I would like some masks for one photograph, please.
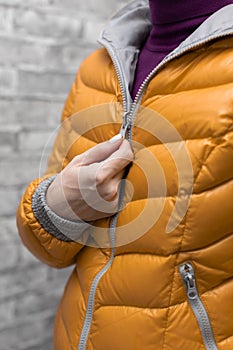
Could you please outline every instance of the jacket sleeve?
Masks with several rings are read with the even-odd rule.
[[[78,252],[83,248],[83,244],[68,238],[63,234],[58,235],[59,229],[55,230],[53,224],[46,225],[39,220],[37,215],[35,215],[35,209],[33,206],[33,197],[40,187],[47,181],[62,170],[68,163],[66,156],[69,146],[69,140],[70,126],[68,121],[73,112],[77,88],[77,76],[66,102],[62,115],[61,125],[49,158],[48,167],[45,175],[31,182],[23,195],[17,211],[17,224],[20,236],[26,247],[39,259],[49,265],[59,268],[65,267],[75,263]]]

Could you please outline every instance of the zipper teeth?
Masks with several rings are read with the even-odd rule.
[[[100,280],[107,271],[111,265],[114,257],[114,249],[112,249],[111,254],[110,260],[108,262],[102,269],[95,277],[90,289],[87,308],[86,315],[84,322],[83,327],[81,334],[79,343],[78,350],[84,350],[86,347],[86,345],[91,324],[93,315],[94,303],[94,299],[97,287]]]
[[[110,224],[110,236],[111,250],[111,254],[110,258],[108,262],[99,272],[95,277],[90,288],[86,314],[82,330],[78,347],[78,350],[85,350],[92,321],[93,316],[94,304],[95,295],[97,287],[101,279],[111,266],[114,259],[115,251],[115,239],[116,225],[118,217],[123,205],[123,200],[125,188],[125,181],[122,181],[120,186],[119,201],[117,213],[112,217]]]
[[[194,269],[191,263],[187,262],[187,263],[180,265],[179,268],[182,279],[185,286],[187,296],[191,307],[193,311],[199,325],[200,329],[202,335],[206,350],[218,350],[215,341],[212,328],[210,322],[207,312],[200,298],[197,290],[195,276]]]
[[[114,247],[115,238],[114,240],[115,232],[115,222],[117,219],[118,214],[114,214],[116,215],[112,218],[110,229],[110,234],[111,246],[112,246],[111,250],[111,254],[110,258],[108,262],[99,272],[95,277],[92,283],[89,293],[88,303],[87,306],[86,315],[83,326],[81,334],[79,343],[78,350],[85,350],[91,325],[93,316],[94,305],[94,301],[97,287],[101,279],[111,266],[114,259],[115,250]]]
[[[128,124],[128,129],[124,136],[128,139],[131,144],[132,134],[132,127],[137,110],[137,106],[139,106],[144,93],[145,88],[151,79],[162,67],[173,59],[178,57],[192,49],[194,49],[207,43],[213,40],[221,38],[233,34],[232,29],[231,31],[216,35],[214,35],[204,40],[199,40],[197,43],[188,45],[182,50],[172,54],[172,53],[165,57],[147,76],[142,83],[138,90],[134,100],[130,108],[128,110],[127,99],[127,94],[126,90],[124,86],[124,82],[122,70],[115,57],[115,54],[113,49],[109,43],[104,41],[100,39],[99,43],[106,47],[111,58],[113,62],[118,79],[122,95],[122,99],[124,110],[124,117],[123,124],[126,125]]]
[[[193,305],[194,303],[196,309],[197,309],[203,324],[203,333],[205,334],[202,336],[206,338],[206,342],[208,345],[207,349],[213,350],[216,349],[216,345],[214,340],[213,338],[213,334],[209,319],[207,317],[206,312],[207,311],[203,310],[203,305],[200,299],[194,299],[193,301]]]
[[[230,33],[226,33],[212,36],[207,39],[197,42],[198,43],[188,45],[187,47],[180,51],[164,58],[147,76],[142,83],[138,90],[132,105],[129,115],[129,121],[128,119],[129,126],[133,124],[134,117],[137,111],[137,107],[142,99],[145,88],[153,76],[166,64],[175,58],[176,58],[187,52],[192,49],[194,49],[207,43],[213,40],[230,35],[232,34],[232,30]]]
[[[107,50],[112,60],[113,64],[114,65],[120,87],[121,92],[122,96],[122,101],[124,109],[125,114],[127,114],[128,110],[127,101],[127,97],[126,88],[125,90],[123,75],[122,70],[116,58],[115,59],[115,54],[113,49],[111,46],[100,39],[101,40],[98,40],[100,44],[101,44],[108,49]]]

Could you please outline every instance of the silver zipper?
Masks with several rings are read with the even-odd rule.
[[[122,125],[120,132],[121,136],[128,139],[127,134],[129,126],[128,122],[128,118],[131,110],[131,103],[130,98],[131,100],[130,94],[128,94],[128,90],[125,85],[124,80],[124,74],[118,61],[116,58],[113,48],[108,43],[103,40],[99,39],[98,42],[106,48],[110,56],[114,66],[117,77],[120,87],[122,98],[122,102],[124,110]],[[127,98],[127,95],[129,95],[129,98]]]
[[[78,350],[85,350],[87,342],[92,321],[93,315],[95,296],[96,290],[101,279],[111,266],[113,262],[115,253],[115,239],[116,225],[119,214],[122,208],[125,188],[125,181],[121,181],[120,187],[119,200],[118,209],[116,214],[112,218],[110,224],[110,235],[111,253],[110,258],[108,262],[99,272],[95,277],[93,281],[90,289],[88,301],[85,318],[82,330],[79,341]]]
[[[195,49],[206,44],[211,41],[217,39],[233,34],[232,30],[228,32],[212,36],[207,39],[198,41],[194,44],[191,44],[187,46],[182,50],[179,51],[175,53],[172,53],[172,52],[163,59],[148,75],[144,80],[138,90],[130,110],[128,120],[127,118],[128,131],[129,131],[128,135],[128,139],[131,140],[132,138],[132,128],[137,111],[140,104],[145,91],[150,81],[164,65],[176,58],[191,50]]]
[[[212,40],[233,34],[230,32],[209,37],[207,40],[202,40],[195,44],[187,46],[185,49],[173,54],[171,53],[162,60],[161,63],[150,72],[141,85],[132,104],[130,100],[127,99],[127,90],[125,86],[123,76],[124,76],[118,61],[117,60],[113,49],[105,40],[99,40],[99,43],[106,47],[113,62],[120,86],[124,111],[123,121],[121,129],[121,133],[124,138],[128,139],[131,144],[132,138],[132,128],[136,114],[147,85],[157,72],[167,63],[192,49],[205,44]],[[117,213],[112,218],[110,224],[110,239],[112,246],[110,260],[95,277],[93,281],[90,289],[86,314],[82,330],[78,347],[78,350],[85,350],[88,337],[92,321],[95,295],[98,284],[101,279],[111,266],[114,259],[115,250],[114,246],[115,240],[116,223],[123,203],[124,191],[124,183],[122,180],[120,190],[119,205]],[[215,347],[206,347],[207,350],[217,350],[216,344]],[[204,308],[203,304],[200,302]]]
[[[188,262],[178,267],[185,287],[187,296],[191,307],[198,323],[202,336],[206,350],[218,350],[214,337],[213,332],[207,312],[199,296],[196,284],[194,269],[191,263]]]
[[[98,284],[100,280],[110,267],[113,261],[114,257],[114,248],[111,249],[111,254],[110,258],[108,262],[99,272],[95,277],[93,281],[90,289],[88,301],[85,318],[82,330],[80,337],[78,348],[78,350],[85,350],[88,337],[92,321],[93,316],[94,304],[95,295]],[[113,229],[113,227],[110,228],[110,233],[111,241],[112,241],[115,235],[115,233]]]
[[[213,35],[204,40],[200,40],[194,44],[190,44],[183,49],[175,53],[176,49],[172,52],[167,55],[154,69],[149,73],[140,86],[138,91],[132,104],[127,102],[127,94],[128,92],[124,84],[124,80],[123,78],[124,74],[122,70],[120,65],[117,60],[113,49],[111,45],[107,41],[103,40],[98,40],[100,44],[104,46],[107,50],[112,60],[118,79],[122,96],[123,105],[124,109],[124,113],[122,125],[120,133],[131,143],[132,139],[132,128],[137,111],[143,96],[148,84],[152,78],[156,75],[159,70],[164,67],[167,63],[189,51],[198,47],[204,45],[213,40],[221,38],[233,34],[232,29],[228,32],[222,33],[217,35]]]

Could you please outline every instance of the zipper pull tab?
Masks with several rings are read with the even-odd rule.
[[[194,270],[191,264],[189,263],[185,263],[184,265],[180,266],[180,272],[184,283],[186,287],[187,293],[189,299],[196,299],[197,295],[197,291],[194,273]]]
[[[124,139],[126,138],[126,134],[129,127],[129,125],[126,121],[126,125],[124,122],[122,125],[120,132],[121,137]]]
[[[190,262],[187,262],[179,266],[179,270],[186,290],[188,300],[198,324],[200,329],[205,347],[206,350],[218,350],[214,337],[213,331],[211,325],[207,312],[203,303],[198,293],[196,285],[194,268]]]
[[[120,133],[123,139],[127,138],[127,134],[126,136],[127,131],[129,128],[129,126],[128,117],[130,113],[129,112],[125,112],[123,118],[123,122],[121,128]]]

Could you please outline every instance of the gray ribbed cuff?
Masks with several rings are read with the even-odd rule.
[[[75,241],[83,241],[82,236],[85,231],[90,228],[91,224],[81,220],[73,221],[67,220],[59,216],[51,210],[48,206],[46,202],[46,193],[49,186],[53,181],[57,175],[56,175],[41,182],[34,193],[32,197],[32,208],[35,216],[45,230],[60,240],[68,242]]]

